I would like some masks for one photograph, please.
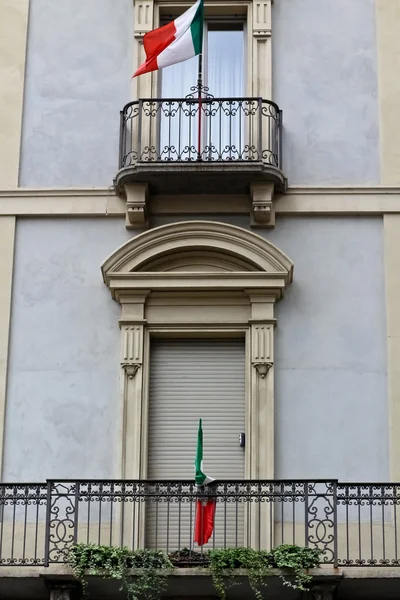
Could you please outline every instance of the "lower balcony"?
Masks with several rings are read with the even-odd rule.
[[[193,538],[197,502],[204,500],[204,493],[189,481],[59,481],[34,484],[0,484],[0,580],[1,598],[45,598],[45,582],[73,585],[74,579],[66,563],[70,548],[77,543],[90,543],[109,546],[124,546],[132,550],[143,548],[158,549],[169,555],[176,569],[169,579],[168,596],[216,596],[206,569],[208,551],[216,548],[251,547],[257,550],[274,548],[282,544],[294,544],[318,549],[320,553],[320,568],[312,572],[317,582],[334,582],[338,598],[391,598],[400,576],[400,525],[399,520],[400,484],[343,484],[336,481],[221,481],[213,492],[206,493],[216,501],[214,532],[206,545],[198,547]],[[116,584],[92,578],[89,587],[97,598],[118,596]],[[268,598],[298,598],[300,593],[281,586],[278,579],[271,578],[268,588]],[[231,589],[232,598],[252,597],[244,584]]]
[[[280,191],[284,191],[286,182],[282,169],[282,113],[276,103],[260,98],[215,98],[210,95],[200,98],[193,94],[181,99],[141,99],[127,104],[121,113],[119,167],[115,180],[117,192],[125,194],[126,185],[144,183],[148,185],[150,195],[165,194],[249,194],[251,184],[262,183],[271,183]]]

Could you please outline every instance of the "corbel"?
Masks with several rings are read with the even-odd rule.
[[[275,227],[275,211],[273,203],[274,189],[274,183],[257,183],[251,185],[251,212],[250,225],[254,227]]]
[[[149,225],[148,211],[147,207],[148,199],[148,183],[133,183],[125,186],[126,197],[127,201],[126,216],[125,224],[127,229],[147,228]]]

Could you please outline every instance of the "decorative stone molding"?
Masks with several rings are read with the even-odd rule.
[[[273,329],[274,325],[272,324],[257,323],[252,325],[252,361],[256,364],[272,364],[273,350]]]
[[[125,371],[121,379],[121,400],[122,406],[121,415],[122,421],[120,425],[122,432],[120,460],[121,464],[120,469],[121,479],[140,478],[141,451],[141,437],[137,430],[134,434],[130,433],[137,419],[140,424],[142,419],[143,355],[144,333],[143,317],[146,294],[137,294],[133,292],[131,296],[121,298],[122,318],[120,323],[121,339],[121,368]],[[124,525],[128,527],[129,523]]]
[[[130,380],[132,380],[135,376],[138,370],[141,366],[139,363],[126,363],[121,365]]]
[[[121,350],[121,366],[138,365],[142,362],[143,327],[141,325],[125,325],[122,327]]]
[[[254,367],[261,378],[265,378],[267,376],[268,372],[273,365],[273,363],[271,362],[260,362],[258,363],[253,363],[253,367]]]
[[[147,207],[148,193],[148,183],[132,183],[125,186],[126,198],[127,198],[126,209],[126,228],[129,229],[143,228],[148,227],[149,223]]]
[[[121,379],[121,478],[138,479],[147,477],[150,348],[152,336],[229,336],[246,338],[246,370],[248,374],[244,399],[246,406],[246,431],[248,443],[245,455],[245,477],[255,479],[274,479],[274,303],[282,297],[293,276],[293,265],[289,258],[272,244],[251,231],[223,223],[199,221],[175,223],[148,230],[131,239],[113,253],[102,265],[103,278],[112,295],[121,305],[121,365],[127,371]],[[254,507],[247,543],[254,547],[267,548],[274,534],[268,506]],[[140,544],[144,539],[144,522],[139,519],[135,526]]]
[[[297,217],[308,216],[381,216],[385,214],[400,214],[400,187],[378,186],[373,187],[341,186],[292,186],[287,189],[285,195],[276,195],[273,204],[276,215]],[[126,217],[126,199],[119,197],[112,188],[78,188],[55,189],[49,188],[28,189],[24,188],[0,190],[0,216],[80,218],[93,217],[99,218]],[[150,198],[151,202],[146,204],[147,212],[152,216],[191,214],[228,214],[243,215],[248,214],[250,201],[248,195],[230,195],[228,204],[224,195],[212,194],[193,194],[181,196],[158,196]]]
[[[271,41],[272,30],[271,21],[271,0],[252,0],[252,21],[250,29],[252,36],[252,55],[250,58],[252,62],[254,71],[251,84],[252,88],[252,94],[258,97],[272,98],[272,64]]]
[[[135,17],[134,28],[134,35],[135,39],[140,40],[143,38],[144,34],[152,30],[153,28],[153,16],[154,4],[153,0],[144,1],[142,0],[136,0],[135,2],[134,19]]]
[[[274,184],[270,183],[266,183],[262,184],[253,184],[251,187],[251,201],[252,205],[250,223],[252,226],[271,227],[275,227],[275,212],[273,203],[274,189]]]
[[[253,0],[253,35],[259,37],[271,37],[271,0]]]
[[[102,266],[103,277],[113,296],[117,301],[121,295],[132,294],[132,290],[169,291],[187,290],[206,291],[221,290],[232,291],[255,290],[267,292],[277,300],[282,296],[287,285],[291,282],[293,274],[293,265],[289,258],[271,243],[251,232],[231,225],[202,221],[189,221],[176,223],[152,229],[133,238],[118,249]],[[148,266],[157,259],[178,251],[189,252],[195,249],[199,254],[218,251],[220,255],[226,255],[232,263],[239,256],[240,262],[235,272],[216,270],[207,272],[207,277],[200,276],[198,271],[184,270],[162,272],[154,271],[149,275]],[[243,260],[247,265],[247,271],[243,266]]]

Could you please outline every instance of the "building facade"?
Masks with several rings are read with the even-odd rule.
[[[181,14],[191,4],[184,0],[0,0],[0,508],[0,598],[46,598],[69,581],[64,555],[75,540],[171,550],[192,546],[192,511],[193,469],[198,419],[203,418],[205,469],[220,481],[215,534],[211,545],[269,548],[281,543],[305,544],[323,551],[312,598],[393,598],[400,573],[397,515],[400,474],[400,120],[398,116],[400,2],[391,0],[206,0],[202,94],[197,97],[197,59],[131,80],[132,73],[144,61],[143,34]],[[169,596],[213,596],[199,576],[170,589]],[[273,584],[270,597],[290,597],[291,592]]]

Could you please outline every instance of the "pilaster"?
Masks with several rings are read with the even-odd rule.
[[[121,298],[122,317],[120,321],[121,337],[121,380],[122,409],[120,435],[122,441],[121,478],[129,480],[141,479],[144,459],[142,449],[143,403],[143,381],[144,309],[146,294]],[[119,526],[123,531],[123,539],[131,540],[133,547],[143,547],[144,541],[144,515],[141,510],[122,513],[122,506],[120,506],[117,521],[119,518]]]
[[[250,442],[249,463],[249,479],[274,479],[274,317],[274,298],[252,293],[250,297],[252,318],[250,324],[250,359],[251,367],[250,374],[251,386],[249,408],[249,436]],[[273,536],[271,530],[273,526],[273,514],[268,503],[256,503],[251,508],[251,525],[249,529],[251,538],[248,542],[251,547],[258,549],[269,549],[271,540]]]
[[[134,72],[145,61],[145,54],[143,44],[143,36],[154,28],[154,0],[135,0],[134,5],[134,13],[135,17],[134,28],[134,46],[133,50],[134,62]],[[134,99],[139,98],[150,98],[152,89],[152,74],[148,73],[132,79],[132,95]]]
[[[250,429],[251,433],[250,460],[250,469],[249,478],[254,479],[273,479],[274,475],[274,400],[273,396],[274,388],[273,382],[274,378],[273,346],[274,342],[274,325],[270,322],[251,324],[251,382]]]
[[[23,115],[23,105],[26,59],[26,51],[28,32],[29,0],[1,0],[0,5],[0,103],[1,108],[0,115],[0,186],[4,189],[17,187],[18,183],[21,148],[21,135]]]
[[[121,338],[122,353],[121,362],[122,375],[121,373],[123,401],[123,413],[122,418],[124,435],[122,451],[122,471],[121,475],[123,479],[139,479],[141,475],[141,463],[140,459],[141,453],[140,443],[141,437],[140,433],[142,417],[142,374],[144,325],[122,325]],[[135,424],[127,428],[127,423]]]
[[[12,284],[13,280],[14,258],[14,252],[16,221],[15,217],[0,217],[0,237],[2,246],[2,250],[0,256],[0,279],[1,283],[0,292],[0,477],[1,477],[3,457],[6,405],[7,379],[9,348],[9,337],[11,317]]]
[[[267,98],[271,98],[272,94],[272,81],[271,72],[272,66],[271,43],[271,0],[253,0],[252,7],[252,47],[253,69],[254,67],[252,86],[252,95],[258,97]]]
[[[121,479],[139,479],[141,475],[141,443],[142,407],[143,367],[144,319],[144,307],[146,294],[134,294],[130,297],[121,297],[122,316],[120,321],[121,339],[121,356],[120,354],[122,409],[121,422],[122,444]]]

